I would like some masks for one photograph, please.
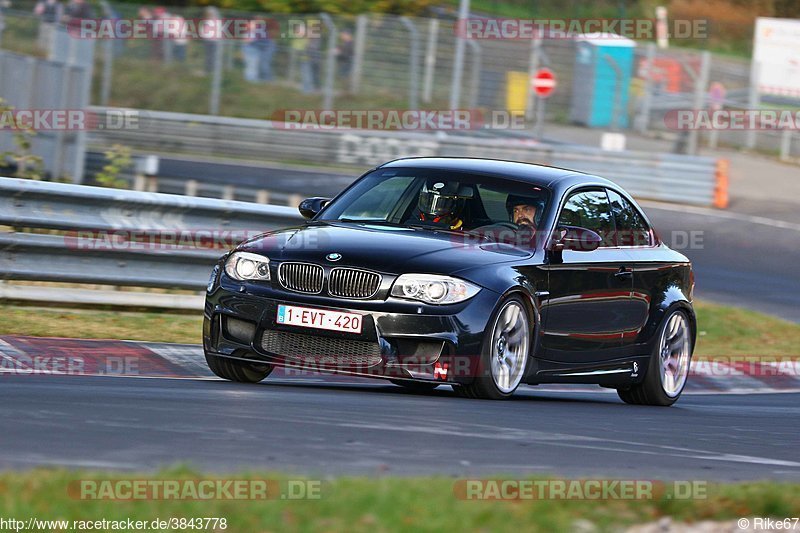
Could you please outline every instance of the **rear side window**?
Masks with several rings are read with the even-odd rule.
[[[608,198],[605,191],[599,190],[577,192],[571,196],[563,208],[558,221],[558,226],[577,226],[597,232],[603,240],[601,246],[606,247],[615,246],[614,235],[614,223]]]
[[[612,190],[607,190],[615,220],[618,246],[651,246],[653,242],[651,229],[639,211],[627,200],[619,194]]]

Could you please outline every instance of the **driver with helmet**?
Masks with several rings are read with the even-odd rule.
[[[420,191],[417,216],[418,220],[450,230],[457,230],[462,229],[464,221],[460,218],[467,196],[460,194],[461,188],[459,182],[448,182],[436,180],[428,180]]]
[[[520,230],[525,230],[534,233],[541,218],[542,212],[543,202],[541,198],[511,194],[507,197],[506,204],[506,208],[510,221],[518,226]]]

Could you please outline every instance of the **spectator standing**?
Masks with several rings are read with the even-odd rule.
[[[160,59],[161,55],[160,36],[157,29],[153,25],[149,26],[148,37],[150,50],[149,54],[152,59]],[[149,7],[141,7],[138,12],[138,16],[140,20],[150,22],[154,21],[156,17],[153,10],[152,12]]]
[[[86,19],[94,19],[94,11],[91,5],[90,5],[84,0],[70,0],[64,11],[63,18],[65,23],[68,24],[80,25],[80,21]]]
[[[321,74],[322,52],[322,41],[320,36],[313,33],[309,36],[307,49],[312,75],[312,85],[314,90],[321,86]]]
[[[248,27],[248,32],[242,43],[242,51],[245,66],[244,71],[244,77],[247,82],[255,82],[259,81],[259,71],[261,50],[257,44],[258,38],[256,27],[256,21],[250,21]]]
[[[185,18],[180,15],[174,14],[170,14],[169,17],[177,22],[177,27],[181,29],[179,35],[172,37],[173,49],[173,56],[177,61],[182,63],[186,60],[188,41],[188,37],[185,30]]]
[[[259,71],[259,80],[265,82],[269,82],[273,80],[273,58],[277,46],[273,36],[269,34],[269,28],[266,21],[262,21],[262,34],[257,37],[256,44],[259,48],[260,52]]]
[[[170,13],[164,8],[159,7],[154,10],[155,18],[163,24],[161,27],[163,32],[160,36],[161,40],[161,52],[165,61],[169,58],[175,59],[179,62],[184,62],[186,57],[186,47],[188,43],[188,37],[185,31],[185,20],[182,16]]]
[[[313,92],[316,86],[315,84],[314,75],[310,53],[310,41],[307,35],[306,27],[302,26],[297,29],[292,41],[291,46],[299,65],[301,84],[301,91],[305,94]]]
[[[341,78],[347,79],[350,75],[352,69],[352,65],[354,53],[354,49],[353,34],[346,30],[340,33],[340,43],[337,49],[337,62],[339,69],[339,74]]]
[[[63,7],[59,0],[41,0],[35,5],[34,12],[39,18],[39,24],[37,44],[39,49],[49,53],[52,43],[56,25],[63,18]]]

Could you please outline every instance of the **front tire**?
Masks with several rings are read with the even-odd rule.
[[[642,383],[626,389],[617,389],[619,397],[628,404],[662,406],[670,406],[678,400],[686,384],[692,353],[692,335],[687,314],[681,310],[674,310],[665,319],[659,331],[658,340],[651,355],[645,377]]]
[[[531,344],[531,323],[525,303],[519,296],[511,296],[502,303],[490,322],[491,326],[489,333],[485,335],[477,375],[471,383],[454,387],[455,392],[462,397],[499,400],[511,397],[525,375]]]
[[[274,367],[268,364],[251,363],[205,353],[207,363],[211,371],[216,375],[221,378],[231,381],[243,383],[258,383],[268,376],[272,371]]]

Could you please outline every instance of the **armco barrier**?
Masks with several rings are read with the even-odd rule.
[[[718,205],[719,192],[717,161],[713,158],[672,154],[626,151],[613,152],[590,147],[544,144],[533,141],[521,135],[489,136],[480,131],[455,133],[341,129],[331,130],[287,129],[272,121],[148,111],[140,111],[141,116],[136,128],[94,131],[89,143],[100,148],[120,143],[140,152],[188,154],[260,161],[303,163],[350,168],[360,171],[388,160],[410,156],[456,156],[496,158],[530,162],[570,168],[611,178],[637,197],[699,205]],[[100,115],[108,108],[93,108]]]
[[[205,287],[215,260],[244,237],[279,227],[290,226],[302,220],[294,208],[211,199],[5,178],[0,178],[0,225],[13,229],[0,234],[0,279],[46,281],[199,290]],[[207,244],[220,243],[216,249],[191,246],[202,240]],[[58,230],[50,233],[34,232],[30,230]]]

